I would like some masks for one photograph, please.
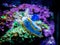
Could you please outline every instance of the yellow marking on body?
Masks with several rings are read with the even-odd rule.
[[[44,36],[42,34],[38,35],[34,33],[32,33],[27,29],[22,21],[20,23],[24,29],[26,31],[30,34],[40,37],[40,38]],[[30,20],[32,19],[28,18],[29,21],[32,21]],[[31,27],[35,29],[33,26]],[[30,23],[31,25],[31,22]],[[40,31],[40,33],[41,33],[41,32]],[[42,35],[42,36],[41,37],[41,35]]]
[[[29,34],[33,34],[32,35],[40,37],[40,38],[44,36],[42,34],[38,35],[34,33],[32,33],[26,28],[24,24],[22,24],[25,29],[25,30],[29,32]],[[41,33],[41,32],[40,31],[40,33]]]
[[[30,18],[28,18],[28,21],[30,21],[30,25],[32,23]],[[37,30],[37,29],[33,27],[33,25],[30,26],[35,30]],[[42,31],[41,29],[40,31]]]
[[[29,18],[28,17],[28,21],[30,21],[30,25],[31,23],[31,19]],[[31,27],[35,30],[37,29],[35,28],[31,25]]]
[[[32,20],[30,18],[26,18],[30,21]]]

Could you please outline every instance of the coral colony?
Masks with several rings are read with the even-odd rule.
[[[54,29],[54,21],[51,19],[50,21],[47,19],[53,16],[52,12],[48,11],[50,10],[46,8],[48,7],[44,6],[45,7],[38,5],[40,6],[28,4],[21,4],[21,5],[14,7],[9,10],[3,11],[3,13],[0,17],[1,18],[0,29],[2,31],[6,31],[4,29],[4,25],[5,25],[10,29],[0,38],[0,42],[3,41],[1,42],[7,41],[11,41],[9,42],[13,41],[10,39],[14,36],[18,37],[17,36],[19,35],[22,39],[23,42],[25,38],[29,38],[33,40],[33,38],[37,37],[41,38],[45,37],[48,39],[43,40],[41,44],[40,42],[40,45],[56,45],[55,42],[55,40],[53,36],[55,30]],[[8,39],[8,37],[9,37],[9,38]],[[3,40],[3,38],[4,38],[4,39]]]

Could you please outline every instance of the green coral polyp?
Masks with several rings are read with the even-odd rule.
[[[2,15],[4,16],[1,16],[2,19],[6,19],[6,16]]]

